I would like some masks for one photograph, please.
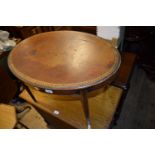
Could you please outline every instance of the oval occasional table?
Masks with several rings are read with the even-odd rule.
[[[88,92],[104,86],[106,84],[111,82],[116,74],[120,66],[120,54],[110,43],[103,39],[91,34],[81,32],[71,31],[54,31],[52,32],[40,33],[24,40],[15,47],[10,54],[8,60],[9,67],[13,74],[24,83],[28,84],[35,87],[40,90],[51,93],[64,94],[77,94],[81,95],[81,101],[83,105],[83,108],[87,122],[88,128],[91,128],[91,122],[89,118],[89,111],[87,95]],[[29,90],[28,90],[33,98],[34,98]]]

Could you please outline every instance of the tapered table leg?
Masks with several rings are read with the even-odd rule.
[[[87,94],[87,90],[81,90],[80,93],[81,97],[81,101],[83,106],[84,113],[86,118],[87,124],[88,129],[92,128],[91,127],[90,117],[89,108]]]
[[[34,96],[29,88],[29,87],[24,84],[24,86],[27,91],[35,103],[36,102],[37,102],[36,98]]]

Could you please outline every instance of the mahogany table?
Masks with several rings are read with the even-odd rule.
[[[112,81],[118,70],[121,62],[119,53],[110,43],[103,39],[91,34],[81,32],[71,31],[54,31],[52,32],[40,33],[24,40],[16,46],[10,54],[8,60],[9,67],[15,76],[25,83],[33,86],[37,88],[42,91],[45,91],[50,93],[65,94],[80,94],[87,122],[88,128],[91,128],[91,123],[89,117],[89,109],[88,105],[87,92],[91,91],[100,87],[102,87],[106,84]],[[29,89],[27,88],[30,94],[36,102],[34,97],[31,93]]]

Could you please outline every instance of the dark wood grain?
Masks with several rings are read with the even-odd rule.
[[[15,95],[17,91],[17,87],[16,82],[11,79],[3,69],[0,65],[0,102],[3,103],[1,102],[5,103],[9,103],[12,98],[13,100],[13,98]]]
[[[124,52],[122,55],[122,62],[120,68],[118,72],[118,76],[116,78],[114,82],[114,85],[121,87],[124,89],[128,89],[127,88],[129,84],[130,77],[132,73],[132,71],[134,67],[136,59],[136,54],[128,52]]]

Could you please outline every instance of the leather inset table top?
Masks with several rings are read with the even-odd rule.
[[[110,43],[103,39],[91,34],[81,32],[71,31],[54,31],[52,32],[40,33],[24,40],[17,45],[12,51],[9,56],[8,61],[9,66],[12,72],[21,80],[34,86],[47,89],[60,90],[69,90],[85,88],[101,83],[105,82],[116,73],[120,65],[120,54]]]

